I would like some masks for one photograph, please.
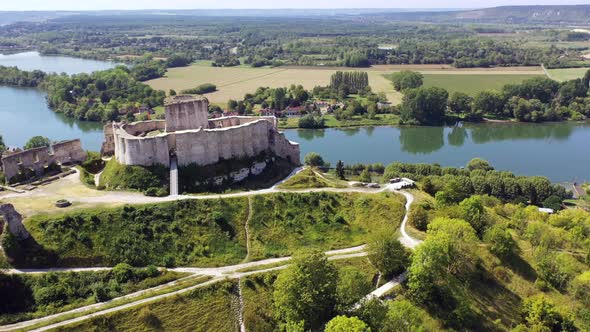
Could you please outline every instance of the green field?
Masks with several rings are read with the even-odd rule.
[[[259,68],[253,68],[241,66],[235,67],[213,67],[205,63],[199,62],[188,67],[170,68],[164,77],[146,82],[153,88],[168,91],[172,88],[178,92],[185,89],[189,89],[205,83],[211,83],[217,86],[218,91],[206,95],[210,102],[223,105],[230,99],[241,100],[246,93],[252,93],[259,87],[287,87],[293,84],[301,84],[307,89],[311,89],[316,86],[325,86],[329,84],[330,77],[334,72],[344,70],[359,70],[357,69],[337,68],[281,67],[271,68],[267,67]],[[369,83],[374,92],[385,92],[391,102],[398,103],[401,99],[401,95],[392,89],[390,82],[381,75],[379,71],[369,70]]]
[[[123,261],[139,267],[151,264],[159,266],[214,266],[240,263],[247,255],[245,225],[249,212],[248,199],[243,196],[225,199],[187,200],[156,204],[139,205],[110,208],[84,209],[73,213],[57,215],[38,215],[28,219],[26,225],[34,239],[29,247],[18,253],[15,266],[112,266]],[[252,219],[250,223],[250,257],[254,259],[288,255],[302,247],[314,247],[323,250],[335,249],[362,244],[366,241],[366,235],[381,227],[398,228],[404,211],[403,197],[395,194],[323,193],[289,194],[260,195],[252,198],[253,204]]]
[[[353,116],[350,120],[337,120],[334,115],[324,115],[325,123],[325,127],[330,128],[348,127],[371,126],[376,126],[399,125],[399,116],[395,114],[389,114],[377,114],[376,119],[371,119],[358,115]],[[288,129],[299,128],[299,118],[280,118],[278,125],[280,129]]]
[[[554,80],[561,81],[571,80],[584,77],[584,75],[590,68],[566,68],[564,69],[548,69],[549,74]]]
[[[227,281],[191,291],[186,294],[175,296],[153,303],[138,306],[106,315],[98,316],[82,322],[57,329],[57,331],[236,331],[236,321],[235,307],[232,301],[235,297],[232,293],[236,286],[234,282]]]
[[[451,94],[458,91],[473,95],[474,95],[483,90],[492,89],[501,90],[502,87],[507,84],[517,84],[527,79],[539,76],[540,75],[518,74],[513,74],[435,74],[424,74],[424,86],[429,87],[439,87],[444,88]]]

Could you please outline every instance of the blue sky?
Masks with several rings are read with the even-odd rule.
[[[104,9],[196,9],[219,8],[349,8],[479,8],[503,5],[566,4],[590,4],[590,0],[467,0],[414,0],[410,1],[390,0],[293,0],[288,1],[266,0],[144,0],[101,0],[97,1],[83,0],[0,0],[0,10],[97,10]]]

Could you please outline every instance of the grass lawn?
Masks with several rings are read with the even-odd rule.
[[[507,84],[516,84],[520,83],[524,80],[538,76],[539,75],[525,75],[517,73],[512,74],[466,74],[462,75],[450,74],[424,74],[424,86],[429,87],[439,87],[444,88],[451,94],[454,92],[463,92],[472,95],[474,95],[483,90],[492,89],[501,90],[502,87]]]
[[[301,248],[317,248],[321,250],[328,250],[356,246],[366,242],[368,234],[383,228],[398,229],[404,214],[404,200],[403,196],[391,193],[370,194],[348,193],[316,193],[294,194],[283,193],[274,195],[261,195],[253,197],[254,212],[250,225],[250,258],[255,260],[264,258],[286,256]]]
[[[349,120],[337,120],[334,115],[324,115],[325,122],[325,126],[329,128],[344,127],[348,127],[390,125],[395,125],[399,124],[399,116],[395,114],[378,114],[376,119],[370,119],[359,116],[355,116]],[[299,118],[281,118],[278,123],[279,128],[284,129],[291,129],[298,128]]]
[[[582,78],[587,71],[590,70],[590,68],[566,68],[562,69],[548,69],[548,71],[552,78],[558,81],[564,81],[571,80],[579,78]]]
[[[59,331],[186,331],[237,331],[236,309],[232,301],[235,297],[234,293],[235,283],[231,282],[222,282],[203,288],[196,289],[186,294],[175,296],[153,303],[138,306],[106,315],[100,316],[75,324],[55,330]]]

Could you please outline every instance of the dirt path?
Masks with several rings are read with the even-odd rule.
[[[253,207],[252,198],[250,195],[248,198],[248,215],[244,226],[245,230],[246,242],[246,252],[247,250],[246,256],[243,261],[244,262],[245,262],[249,261],[250,251],[250,240],[249,229],[249,225],[252,219],[253,213]]]

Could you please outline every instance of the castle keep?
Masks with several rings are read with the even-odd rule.
[[[101,151],[103,155],[113,155],[120,164],[145,166],[160,165],[169,166],[173,158],[177,159],[178,166],[196,164],[201,166],[214,164],[222,160],[227,160],[256,157],[262,153],[269,153],[295,164],[300,164],[300,152],[298,144],[290,141],[277,129],[277,121],[275,117],[236,116],[208,119],[208,102],[206,98],[183,95],[167,99],[165,105],[165,120],[157,120],[128,123],[112,123],[105,126],[105,139]]]

